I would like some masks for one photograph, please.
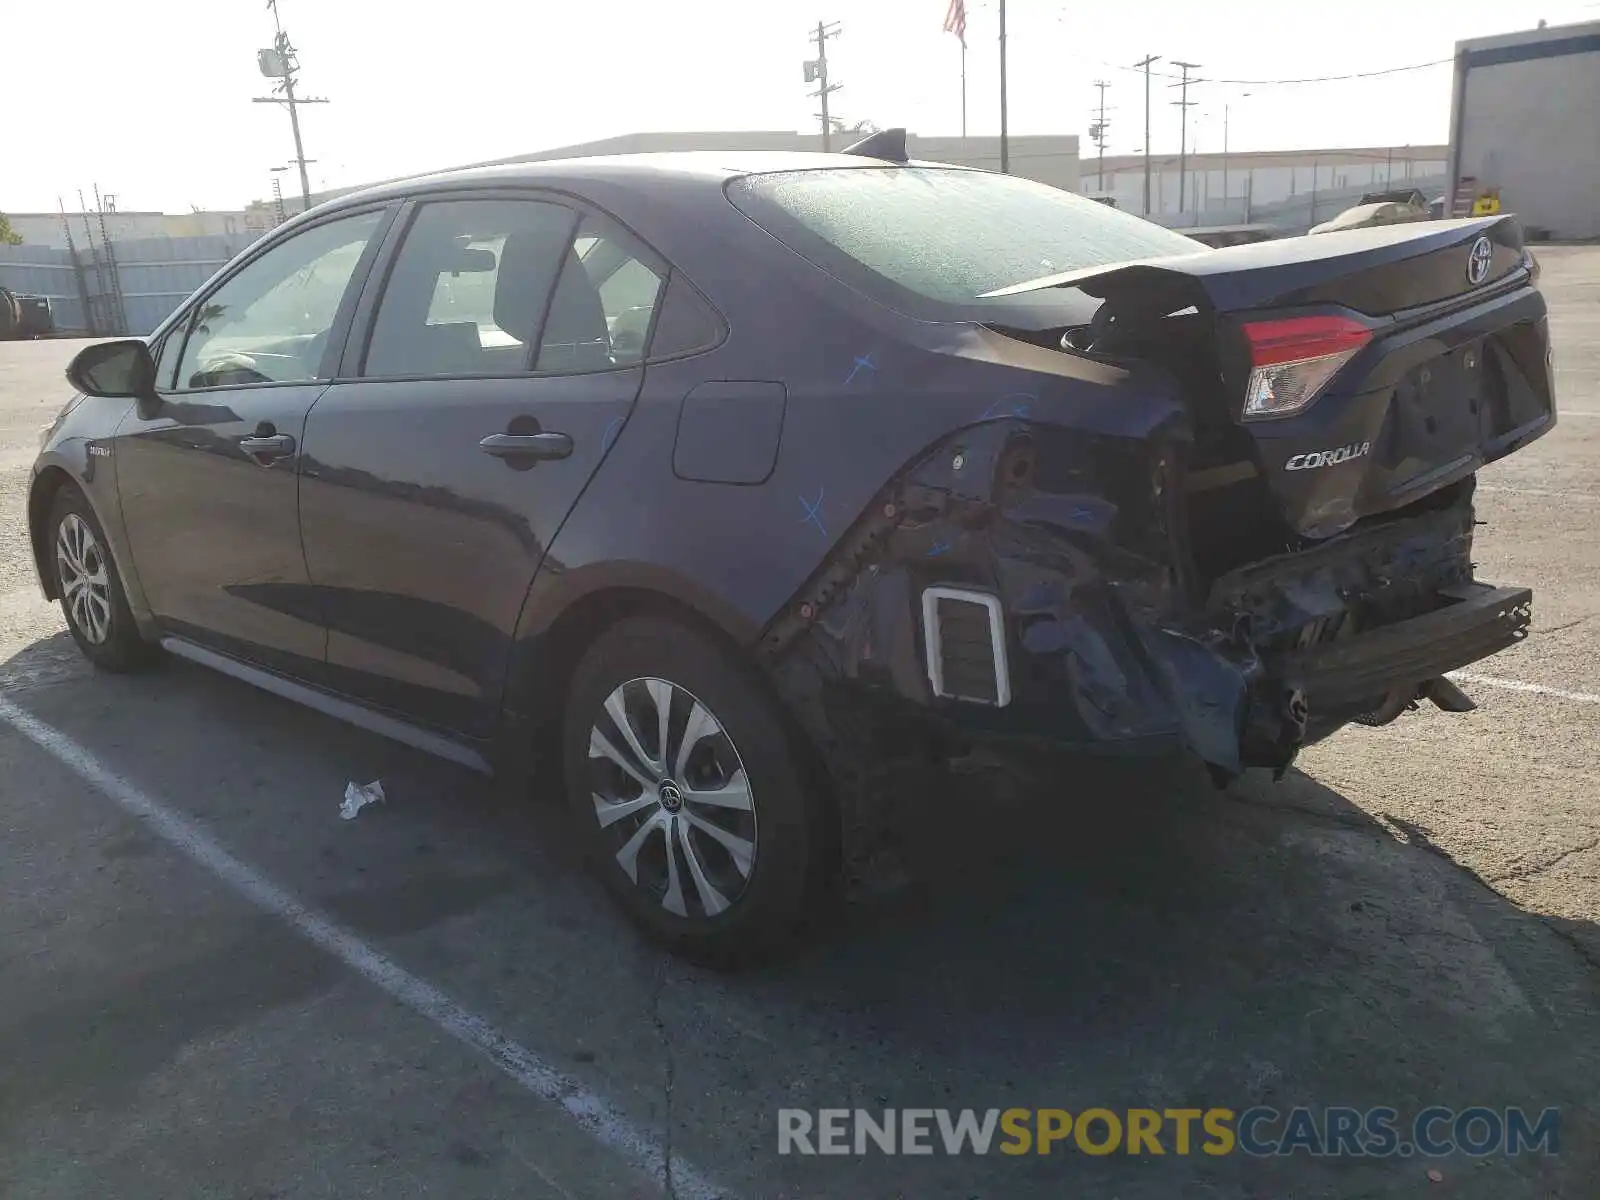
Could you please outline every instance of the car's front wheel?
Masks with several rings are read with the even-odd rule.
[[[598,875],[637,923],[682,954],[722,966],[757,957],[781,945],[803,920],[826,874],[827,832],[823,807],[773,699],[748,665],[696,629],[658,617],[627,618],[603,634],[587,652],[575,672],[565,721],[563,757],[570,805]]]
[[[105,534],[84,495],[69,483],[56,492],[46,531],[61,605],[69,631],[83,653],[95,665],[111,671],[124,672],[139,669],[160,656],[156,647],[142,638],[134,622],[119,573],[107,547]]]

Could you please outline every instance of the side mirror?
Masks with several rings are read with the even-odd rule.
[[[89,396],[149,400],[155,399],[155,364],[147,344],[142,339],[122,339],[90,345],[80,351],[66,369],[67,380],[78,390]]]

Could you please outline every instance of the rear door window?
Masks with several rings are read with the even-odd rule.
[[[537,369],[543,372],[567,373],[609,369],[637,364],[645,357],[664,280],[664,271],[654,265],[654,258],[613,222],[589,214],[583,220],[562,271],[543,334]]]
[[[505,375],[530,371],[535,343],[571,241],[578,214],[561,204],[531,200],[450,200],[420,205],[395,260],[379,304],[362,370],[366,377]]]
[[[660,302],[649,350],[651,360],[680,356],[711,348],[721,341],[725,328],[718,315],[681,273],[673,269]]]

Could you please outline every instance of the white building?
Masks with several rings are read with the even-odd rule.
[[[1179,156],[1152,154],[1149,215],[1168,224],[1216,224],[1256,220],[1261,210],[1296,199],[1296,209],[1317,207],[1316,220],[1327,219],[1353,204],[1350,193],[1414,186],[1443,192],[1448,148],[1441,145],[1190,154],[1184,162],[1181,209]],[[1145,166],[1143,155],[1106,156],[1102,176],[1099,160],[1088,157],[1079,166],[1085,192],[1110,195],[1121,209],[1143,215]]]
[[[1457,42],[1448,175],[1456,181],[1456,211],[1470,208],[1472,200],[1488,191],[1498,191],[1502,211],[1517,213],[1526,229],[1562,238],[1600,238],[1600,20]]]
[[[142,211],[111,211],[103,214],[96,212],[67,212],[66,217],[72,243],[81,248],[92,242],[98,246],[107,238],[115,242],[152,238],[173,238],[220,234],[239,234],[247,231],[243,212],[196,212],[176,214]],[[13,231],[21,236],[25,245],[66,249],[68,238],[61,212],[7,212]]]

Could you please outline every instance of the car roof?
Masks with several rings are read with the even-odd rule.
[[[697,151],[638,153],[496,164],[456,169],[393,180],[349,193],[321,207],[330,208],[433,191],[470,187],[558,187],[564,184],[600,183],[645,186],[653,182],[698,182],[719,188],[727,179],[743,175],[801,170],[858,169],[913,166],[957,170],[971,169],[953,164],[915,162],[903,163],[849,154],[782,151],[703,150]]]

